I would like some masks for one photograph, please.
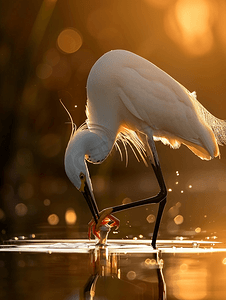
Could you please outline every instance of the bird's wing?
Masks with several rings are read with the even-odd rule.
[[[152,129],[153,135],[164,143],[169,144],[174,148],[178,148],[182,142],[185,144],[194,152],[201,157],[203,153],[199,154],[200,150],[195,152],[194,148],[206,149],[213,157],[213,152],[212,148],[216,148],[216,143],[212,132],[208,125],[199,114],[197,108],[194,104],[191,93],[185,88],[162,70],[152,64],[147,68],[124,68],[122,73],[119,85],[119,95],[121,100],[132,115],[143,121],[148,126]],[[203,154],[203,157],[209,155]]]
[[[171,77],[157,67],[152,70],[144,69],[139,69],[125,68],[123,76],[120,85],[119,95],[126,108],[135,116],[139,119],[147,123],[154,131],[167,131],[180,136],[180,127],[187,127],[191,121],[197,121],[197,115],[194,107],[185,88],[184,88]],[[186,134],[186,128],[182,131]]]

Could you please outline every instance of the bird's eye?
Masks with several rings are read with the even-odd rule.
[[[85,177],[86,176],[82,173],[80,173],[80,178],[82,181]]]

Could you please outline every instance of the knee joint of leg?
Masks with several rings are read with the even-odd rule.
[[[167,190],[165,187],[164,189],[161,189],[160,193],[159,191],[159,195],[163,198],[161,199],[165,199],[167,196]]]

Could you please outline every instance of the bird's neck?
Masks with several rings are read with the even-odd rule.
[[[109,154],[110,153],[115,141],[115,138],[113,134],[109,134],[104,128],[99,127],[95,126],[97,127],[92,127],[91,130],[85,130],[86,132],[84,135],[84,143],[85,157],[87,161],[94,163],[100,163],[104,160],[106,159]]]

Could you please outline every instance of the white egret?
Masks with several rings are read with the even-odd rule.
[[[115,50],[107,53],[97,60],[89,74],[87,84],[87,118],[86,123],[73,133],[67,147],[65,157],[65,169],[67,175],[76,188],[82,192],[88,204],[96,224],[96,232],[105,218],[111,218],[110,214],[119,211],[138,206],[153,203],[159,203],[159,209],[153,234],[152,245],[156,248],[156,240],[161,218],[166,201],[167,192],[160,166],[154,140],[159,140],[173,148],[179,148],[181,144],[185,145],[198,156],[202,159],[209,160],[220,155],[218,145],[226,144],[226,123],[210,114],[197,100],[195,92],[191,93],[179,83],[166,73],[144,58],[124,50]],[[159,194],[150,198],[122,205],[111,207],[100,212],[95,201],[86,161],[97,164],[106,159],[119,138],[126,144],[133,144],[143,158],[145,153],[150,160],[160,187]]]

